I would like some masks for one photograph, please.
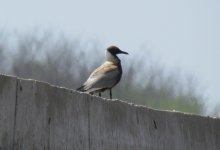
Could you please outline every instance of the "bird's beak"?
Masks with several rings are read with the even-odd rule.
[[[128,53],[124,51],[120,50],[119,54],[124,54],[128,55]]]

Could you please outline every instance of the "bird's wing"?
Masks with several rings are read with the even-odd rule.
[[[104,64],[99,67],[90,75],[88,79],[84,84],[84,90],[88,92],[90,92],[105,88],[109,88],[113,86],[120,80],[121,76],[121,71],[118,66],[114,64],[111,62],[105,62]]]

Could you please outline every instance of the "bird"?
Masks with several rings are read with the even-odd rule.
[[[128,53],[119,49],[118,47],[114,46],[109,46],[106,50],[105,52],[106,54],[105,62],[100,66],[92,72],[88,78],[82,86],[76,89],[78,91],[88,93],[93,95],[95,93],[99,93],[100,98],[101,96],[101,92],[104,92],[105,90],[109,90],[110,99],[112,99],[112,88],[121,80],[122,72],[121,61],[118,57],[117,55],[120,54],[124,54],[128,55]]]

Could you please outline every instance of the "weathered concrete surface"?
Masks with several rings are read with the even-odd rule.
[[[108,100],[73,91],[68,89],[52,86],[46,83],[30,80],[19,79],[15,77],[0,75],[0,150],[74,150],[143,150],[219,150],[220,148],[220,119],[216,119],[212,118],[173,112],[155,110],[140,106],[137,106],[116,100]]]
[[[16,94],[17,80],[16,78],[5,76],[1,76],[0,74],[0,150],[3,149],[12,149],[14,133],[15,113]]]

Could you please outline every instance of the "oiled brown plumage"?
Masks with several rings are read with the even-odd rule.
[[[120,81],[122,72],[120,63],[119,65],[118,63],[117,65],[112,62],[107,61],[99,67],[93,72],[92,73],[84,84],[84,89],[88,92],[92,92],[97,91],[101,89],[107,89],[112,87]]]
[[[112,62],[107,61],[95,70],[93,71],[89,78],[92,78],[98,76],[102,74],[105,74],[110,72],[119,70],[119,67],[115,64]]]

